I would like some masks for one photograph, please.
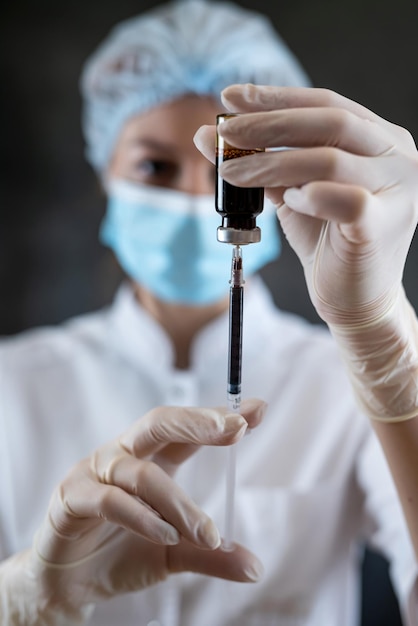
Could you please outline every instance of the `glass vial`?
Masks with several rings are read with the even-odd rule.
[[[219,166],[225,161],[263,151],[263,149],[248,150],[235,148],[229,144],[217,133],[216,148],[216,211],[222,216],[222,223],[217,230],[218,241],[239,245],[257,242],[261,240],[261,230],[256,224],[256,218],[263,210],[264,188],[247,188],[234,186],[224,180],[219,173]],[[239,115],[235,113],[224,113],[217,116],[217,128],[226,120]]]

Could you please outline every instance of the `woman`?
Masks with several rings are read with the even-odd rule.
[[[366,538],[376,543],[392,561],[395,584],[407,624],[417,623],[417,473],[416,322],[401,288],[402,267],[416,223],[416,150],[408,134],[341,96],[307,88],[304,73],[264,19],[232,5],[198,1],[168,5],[119,26],[91,58],[82,77],[88,157],[102,180],[110,201],[100,234],[129,277],[110,309],[74,320],[61,328],[38,330],[3,343],[1,357],[1,470],[5,480],[0,511],[2,621],[9,624],[156,624],[173,625],[354,624],[357,616],[358,545]],[[243,250],[246,273],[243,386],[247,398],[237,416],[224,409],[230,248],[216,242],[217,216],[213,208],[213,120],[222,108],[247,113],[222,125],[222,133],[231,144],[243,148],[287,146],[298,150],[270,151],[223,164],[222,174],[232,184],[265,186],[268,200],[260,222],[264,240]],[[255,272],[280,252],[273,206],[304,267],[311,299],[333,334],[278,311]],[[224,509],[225,446],[240,440],[235,537],[261,560],[237,544],[231,552],[222,550],[220,532]],[[213,577],[256,583],[242,587]]]

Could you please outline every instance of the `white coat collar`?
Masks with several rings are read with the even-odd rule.
[[[119,289],[110,311],[110,334],[109,341],[113,342],[113,347],[132,362],[161,370],[173,369],[174,352],[170,339],[164,330],[139,304],[129,283],[123,283]],[[265,322],[266,316],[277,314],[272,298],[267,288],[259,277],[255,275],[245,287],[244,298],[244,341],[246,336],[251,335],[251,340],[244,343],[247,356],[252,356],[249,352],[257,351],[258,340],[267,332]],[[219,363],[221,367],[227,353],[228,337],[228,313],[221,315],[202,329],[197,336],[192,347],[191,368],[199,375],[205,375],[209,364]]]
[[[109,313],[110,335],[109,340],[117,351],[138,365],[145,365],[152,368],[172,369],[174,358],[173,346],[166,332],[139,304],[129,283],[125,283],[120,286]],[[251,340],[244,343],[247,356],[251,356],[248,352],[257,351],[258,339],[262,339],[267,330],[265,322],[267,316],[277,313],[271,295],[259,276],[254,276],[246,285],[244,295],[244,342],[246,336],[251,335]],[[192,345],[191,368],[204,373],[209,362],[223,362],[227,351],[228,337],[228,316],[226,312],[211,322],[200,331]]]

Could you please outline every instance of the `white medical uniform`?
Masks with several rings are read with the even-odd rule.
[[[351,626],[358,623],[358,544],[365,538],[379,546],[392,562],[394,582],[403,608],[409,603],[409,625],[418,625],[417,597],[411,590],[417,587],[417,567],[386,464],[365,417],[357,410],[336,349],[326,330],[277,310],[261,280],[255,279],[246,286],[244,314],[243,397],[262,397],[270,405],[263,423],[238,444],[238,455],[235,538],[257,554],[265,566],[264,578],[257,584],[230,583],[188,573],[173,576],[166,582],[138,593],[128,594],[99,604],[90,623],[96,626]],[[226,315],[214,321],[199,334],[193,346],[191,369],[180,372],[173,367],[173,351],[168,337],[137,304],[128,285],[121,287],[111,308],[80,317],[60,327],[36,330],[3,341],[0,351],[0,558],[29,547],[46,510],[52,489],[74,463],[120,433],[152,407],[163,404],[210,406],[225,404],[228,322]],[[179,470],[178,480],[195,500],[223,529],[226,448],[203,448]]]

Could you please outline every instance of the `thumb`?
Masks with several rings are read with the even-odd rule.
[[[216,131],[215,125],[204,125],[199,128],[196,133],[193,140],[198,150],[210,161],[214,164],[215,162]]]
[[[232,550],[226,550],[220,547],[215,550],[203,550],[184,540],[177,545],[167,547],[167,565],[169,573],[176,573],[187,571],[239,582],[257,582],[263,574],[263,567],[258,558],[242,546],[234,543]]]

